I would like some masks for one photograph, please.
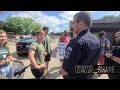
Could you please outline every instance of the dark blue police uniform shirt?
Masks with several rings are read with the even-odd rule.
[[[94,35],[87,29],[88,30],[84,30],[81,32],[80,33],[77,38],[71,40],[66,49],[65,54],[64,60],[62,66],[63,69],[69,73],[74,73],[75,69],[75,66],[78,65],[97,65],[99,59],[100,49],[101,49],[100,46],[100,42],[98,38]]]

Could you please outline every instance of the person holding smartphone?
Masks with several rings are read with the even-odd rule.
[[[4,30],[0,30],[0,74],[8,78],[9,79],[13,78],[12,77],[12,68],[10,64],[10,61],[18,62],[22,64],[24,63],[21,61],[19,61],[11,55],[9,50],[8,43],[8,39],[7,34]]]

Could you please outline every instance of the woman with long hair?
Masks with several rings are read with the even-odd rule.
[[[11,55],[9,50],[8,43],[8,39],[7,34],[4,30],[0,30],[0,74],[10,79],[12,78],[12,68],[10,64],[10,61],[18,62],[23,64],[23,62],[21,61],[19,61]]]

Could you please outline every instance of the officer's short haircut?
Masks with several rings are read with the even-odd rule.
[[[39,35],[40,33],[44,34],[44,31],[40,30],[37,30],[35,33],[35,35]]]
[[[85,25],[89,28],[91,27],[92,23],[92,19],[89,12],[85,11],[82,11],[77,13],[73,16],[75,17],[77,22],[83,21]]]
[[[101,31],[100,33],[99,31],[98,37],[101,38],[102,38],[102,36],[106,35],[106,32],[105,31]]]

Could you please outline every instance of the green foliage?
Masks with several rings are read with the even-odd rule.
[[[34,22],[32,18],[28,18],[14,17],[7,17],[6,22],[3,23],[3,21],[0,21],[0,26],[4,28],[7,32],[14,32],[16,34],[21,34],[19,35],[27,34],[25,35],[30,34],[31,34],[31,33],[36,31],[37,30],[42,28],[42,25],[40,23],[36,23],[35,20]]]
[[[60,36],[64,33],[62,32],[56,32],[58,33],[51,32],[50,34],[53,35]]]
[[[3,29],[3,27],[5,24],[5,22],[4,21],[0,21],[0,29]]]
[[[98,32],[94,32],[92,33],[98,37],[99,32],[98,34]]]
[[[119,16],[109,15],[107,16],[103,16],[105,17],[100,18],[100,20],[120,20],[120,14]]]

